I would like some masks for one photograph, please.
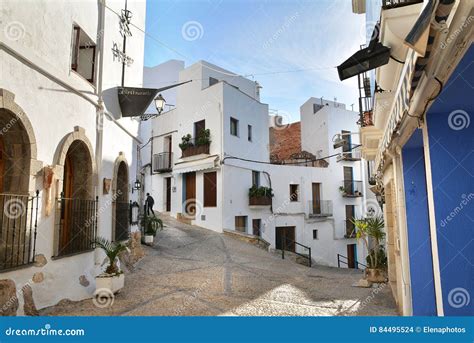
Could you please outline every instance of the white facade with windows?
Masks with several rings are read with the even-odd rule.
[[[312,248],[312,260],[318,263],[333,266],[338,266],[338,254],[347,257],[348,253],[354,253],[354,260],[365,264],[366,250],[361,246],[357,246],[356,239],[346,235],[346,205],[351,207],[352,215],[359,217],[367,211],[367,185],[365,181],[365,163],[356,158],[339,160],[335,157],[328,159],[329,168],[321,168],[290,165],[269,164],[269,121],[268,106],[259,101],[260,86],[256,82],[243,78],[204,61],[200,61],[185,69],[175,68],[176,77],[180,82],[194,80],[175,89],[169,96],[176,97],[176,107],[151,120],[142,126],[141,137],[153,137],[146,154],[142,154],[142,163],[148,167],[145,173],[145,190],[154,196],[156,203],[155,209],[199,226],[219,232],[224,230],[237,231],[250,235],[258,235],[270,244],[270,248],[276,249],[280,243],[279,232],[284,227],[291,228],[291,240]],[[343,151],[333,148],[332,137],[342,131],[357,132],[356,113],[345,109],[345,105],[326,101],[323,106],[318,107],[320,99],[311,98],[301,108],[302,148],[322,158]],[[181,150],[182,137],[189,134],[195,139],[202,128],[209,129],[211,141],[207,150],[195,147],[200,144],[195,140],[191,155]],[[257,181],[259,186],[272,187],[274,196],[270,204],[250,204],[249,190]],[[351,180],[359,181],[360,193],[353,196],[343,196],[339,188],[344,184],[344,167],[351,168]],[[209,179],[214,177],[215,172],[215,187],[209,188]],[[351,135],[352,144],[358,144],[358,135]],[[306,253],[306,249],[295,245],[298,252]],[[376,204],[374,199],[368,204],[374,208]],[[341,267],[347,266],[345,261],[341,257]],[[291,196],[298,189],[298,197]],[[316,191],[319,199],[312,199]],[[319,205],[313,205],[313,200],[317,200]],[[359,153],[353,150],[353,157]]]
[[[23,287],[32,287],[34,303],[37,309],[53,305],[63,299],[78,300],[91,297],[95,290],[95,276],[101,272],[104,255],[89,244],[96,234],[110,240],[127,238],[130,232],[128,211],[123,218],[116,209],[126,206],[133,197],[130,191],[131,180],[135,180],[136,160],[134,154],[138,140],[138,120],[121,117],[116,88],[122,81],[122,64],[116,52],[121,51],[123,42],[119,16],[126,1],[109,2],[76,2],[36,1],[34,6],[26,6],[7,0],[2,3],[3,13],[0,34],[0,56],[2,75],[0,87],[0,117],[2,124],[1,144],[2,148],[1,194],[2,200],[2,245],[0,249],[5,254],[1,261],[0,278],[16,288],[19,304],[11,313],[24,314]],[[129,26],[131,33],[127,38],[126,54],[134,61],[125,67],[125,86],[142,87],[144,36],[137,28]],[[3,203],[13,199],[21,209],[21,199],[34,195],[39,190],[37,225],[20,232],[11,224],[17,220],[30,220],[36,211],[28,210],[12,215]],[[146,6],[145,1],[129,1],[128,8],[133,14],[132,23],[139,27],[144,27]],[[31,243],[17,244],[7,236],[22,233]],[[23,249],[27,252],[14,259],[8,255],[17,256],[18,249]],[[23,163],[21,170],[14,170],[15,163]],[[93,223],[94,212],[96,208],[97,224]],[[75,207],[78,203],[90,205],[79,207]]]

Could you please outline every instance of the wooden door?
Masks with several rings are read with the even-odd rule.
[[[295,227],[276,227],[276,243],[275,241],[276,248],[281,250],[283,245],[283,241],[285,241],[285,246],[286,246],[285,250],[295,252]]]
[[[354,193],[353,186],[353,172],[352,167],[344,167],[344,186],[345,190],[348,194],[352,194]]]
[[[236,216],[235,219],[235,230],[240,232],[247,233],[247,216]]]
[[[348,268],[357,268],[355,267],[356,263],[356,245],[354,244],[350,244],[348,245],[347,246],[347,258]]]
[[[186,214],[193,216],[195,215],[196,211],[195,203],[196,201],[196,174],[195,172],[185,173],[185,210]]]
[[[312,186],[312,198],[313,200],[312,204],[313,210],[313,214],[321,214],[321,184],[319,183],[313,183]]]
[[[347,142],[343,145],[342,150],[344,153],[345,151],[345,156],[350,158],[352,154],[351,153],[351,146],[352,146],[351,142],[351,138],[350,131],[348,131],[343,130],[341,131],[342,135],[342,138]]]
[[[200,133],[205,130],[205,120],[200,120],[202,121],[195,122],[194,125],[194,132],[195,138],[199,137]]]
[[[3,193],[4,191],[4,184],[5,172],[6,156],[5,147],[3,137],[0,137],[0,193]]]
[[[260,237],[261,236],[260,232],[261,234],[260,228],[261,230],[261,219],[253,219],[252,221],[253,235],[256,236]]]
[[[172,178],[168,177],[166,179],[165,177],[166,183],[166,197],[165,201],[166,207],[166,211],[169,212],[171,211],[171,179]]]
[[[60,250],[70,248],[70,241],[72,226],[72,200],[74,189],[73,190],[74,176],[74,172],[72,162],[70,156],[66,156],[64,169],[63,190],[62,210],[62,221],[63,219],[62,231],[60,237]]]

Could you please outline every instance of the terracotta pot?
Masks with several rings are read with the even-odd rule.
[[[371,268],[366,268],[365,271],[365,279],[373,283],[383,283],[387,281],[385,270],[381,269]]]

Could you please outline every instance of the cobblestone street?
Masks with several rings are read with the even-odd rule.
[[[234,316],[322,316],[345,315],[397,315],[388,285],[382,285],[380,289],[355,288],[350,285],[359,280],[362,275],[360,271],[316,266],[309,268],[288,260],[283,260],[278,256],[226,235],[179,223],[172,219],[166,217],[164,230],[157,234],[154,247],[145,247],[146,255],[126,277],[125,286],[120,293],[116,295],[113,305],[106,308],[98,308],[91,299],[78,302],[62,301],[59,305],[41,310],[41,315],[124,315],[128,316],[155,315],[199,315],[210,316],[219,315]]]

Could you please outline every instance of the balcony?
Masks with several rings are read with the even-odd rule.
[[[271,188],[262,186],[258,187],[254,186],[249,189],[249,206],[268,206],[272,205],[272,202],[273,192]]]
[[[193,138],[190,134],[183,136],[181,142],[179,146],[182,151],[182,158],[193,156],[201,154],[209,154],[211,141],[210,137],[210,133],[209,129],[204,129],[206,130],[202,130],[198,137]]]
[[[344,180],[339,188],[340,191],[343,197],[353,198],[356,197],[360,197],[363,195],[362,192],[363,188],[362,181],[348,180]]]
[[[173,153],[171,152],[161,152],[163,153],[154,154],[153,157],[153,171],[157,173],[161,173],[170,172],[172,171],[173,159]]]
[[[309,217],[329,217],[333,215],[333,204],[331,200],[315,200],[313,201],[309,201]]]
[[[361,157],[361,151],[359,150],[353,150],[355,151],[343,152],[337,157],[337,161],[360,161]]]

